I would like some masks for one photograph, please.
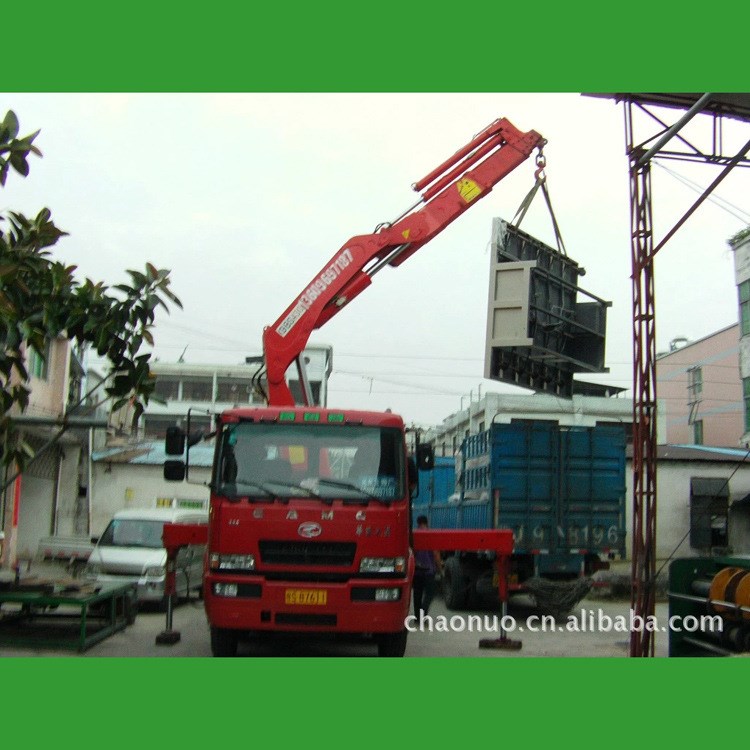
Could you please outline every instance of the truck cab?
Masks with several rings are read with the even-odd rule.
[[[413,558],[410,546],[410,485],[403,419],[393,414],[304,407],[233,409],[219,416],[212,481],[204,592],[206,610],[211,627],[213,653],[232,656],[245,633],[269,631],[372,634],[381,655],[402,656],[407,642],[404,623],[409,611]]]

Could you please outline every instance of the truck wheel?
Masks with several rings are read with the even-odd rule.
[[[465,583],[460,560],[457,556],[452,556],[446,559],[443,567],[442,584],[442,588],[444,600],[447,607],[452,610],[460,609],[465,607],[467,602],[467,588]]]
[[[378,655],[381,657],[392,657],[399,658],[404,656],[406,647],[408,634],[405,629],[395,633],[382,634],[378,638]]]
[[[211,627],[211,649],[214,657],[233,657],[237,655],[238,639],[236,631],[229,629]]]

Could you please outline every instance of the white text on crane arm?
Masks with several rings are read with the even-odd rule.
[[[281,337],[285,337],[293,328],[305,312],[312,306],[315,301],[339,276],[343,270],[349,266],[353,259],[352,251],[346,247],[305,291],[289,313],[275,330]]]

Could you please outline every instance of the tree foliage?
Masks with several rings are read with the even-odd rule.
[[[130,401],[134,406],[134,424],[138,420],[155,386],[149,367],[150,353],[140,353],[144,344],[153,345],[152,331],[158,307],[169,310],[168,302],[181,307],[180,301],[170,290],[169,271],[147,263],[144,271],[128,270],[129,282],[110,286],[86,278],[82,283],[75,278],[77,267],[52,259],[50,250],[66,233],[55,225],[49,209],[43,208],[34,218],[12,211],[0,214],[0,373],[2,380],[0,395],[0,440],[3,446],[3,463],[7,466],[15,463],[22,469],[29,451],[13,439],[13,415],[24,411],[29,402],[27,355],[31,349],[44,358],[47,341],[62,336],[82,346],[90,345],[101,357],[108,359],[111,378],[106,391],[114,399],[113,410]],[[11,169],[23,177],[29,174],[29,155],[42,156],[34,143],[39,131],[19,139],[19,121],[10,110],[0,124],[0,185],[4,186]]]

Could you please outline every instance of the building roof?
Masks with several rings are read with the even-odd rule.
[[[684,344],[672,350],[663,352],[657,352],[656,356],[657,360],[662,360],[674,355],[684,353],[684,350],[707,341],[733,329],[739,329],[739,322],[733,322],[733,323],[695,340],[685,340]],[[739,334],[736,339],[739,346]]]
[[[607,384],[594,383],[589,381],[585,381],[574,378],[572,385],[572,389],[573,395],[577,395],[598,397],[607,398],[615,396],[628,390],[628,388],[614,386]],[[532,395],[539,395],[538,392]]]
[[[131,443],[117,446],[111,446],[93,453],[91,458],[95,462],[104,462],[122,464],[155,465],[163,465],[166,460],[174,459],[174,456],[168,456],[165,452],[164,440],[160,441],[148,441],[135,444]],[[190,448],[190,465],[194,467],[212,467],[215,446],[211,443],[194,446]]]

